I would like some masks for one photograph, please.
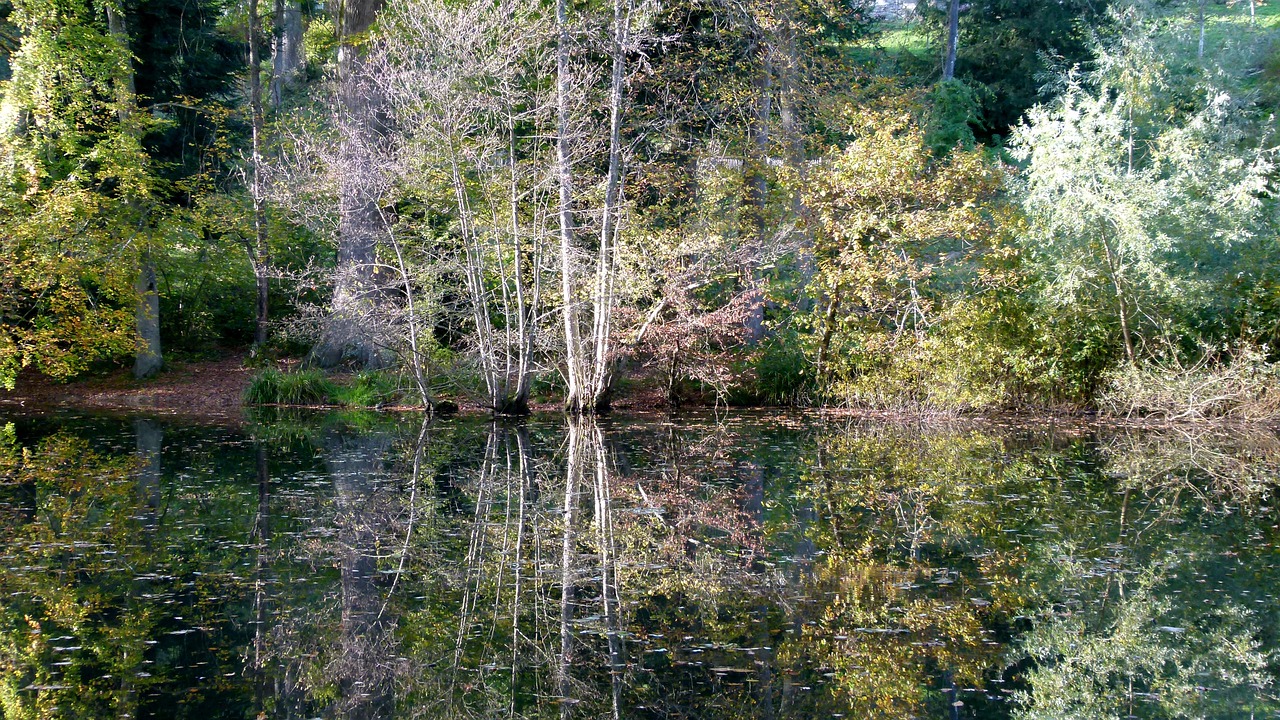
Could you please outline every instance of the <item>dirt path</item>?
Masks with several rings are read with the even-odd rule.
[[[95,410],[142,410],[164,415],[237,421],[243,419],[242,394],[255,370],[244,367],[244,354],[238,354],[218,360],[189,363],[174,362],[153,379],[135,381],[128,370],[121,370],[104,377],[90,378],[68,383],[59,383],[34,373],[23,373],[19,378],[16,389],[11,392],[0,390],[0,414],[7,406],[29,409],[68,408]]]

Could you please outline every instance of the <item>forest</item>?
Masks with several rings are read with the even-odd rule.
[[[455,406],[513,415],[546,406],[591,415],[632,396],[653,404],[789,405],[932,413],[1065,409],[1175,419],[1280,417],[1280,260],[1275,114],[1280,103],[1280,5],[1256,0],[427,0],[0,0],[0,384],[10,392],[37,377],[62,383],[130,368],[139,380],[164,372],[166,363],[240,355],[254,370],[247,403]]]

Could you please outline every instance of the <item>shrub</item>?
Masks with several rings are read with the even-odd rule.
[[[799,340],[793,334],[770,337],[762,343],[751,359],[751,368],[754,382],[745,389],[751,400],[773,405],[803,404],[811,393],[813,376]]]
[[[1225,419],[1252,421],[1271,421],[1280,418],[1280,365],[1266,361],[1265,348],[1246,346],[1237,349],[1228,359],[1207,352],[1195,365],[1185,366],[1176,360],[1120,366],[1107,376],[1108,384],[1098,401],[1102,411],[1116,415],[1153,417],[1166,420]]]
[[[997,358],[974,342],[974,338],[961,333],[917,337],[906,335],[895,340],[887,334],[868,338],[864,365],[832,386],[834,393],[853,406],[879,410],[950,413],[992,408],[1005,402],[1005,385],[1000,376]]]

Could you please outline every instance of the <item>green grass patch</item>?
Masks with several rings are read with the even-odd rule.
[[[302,370],[294,372],[283,372],[274,368],[269,368],[254,376],[245,392],[244,399],[247,405],[318,405],[329,404],[338,392],[338,387],[321,372],[317,370]]]
[[[374,407],[398,403],[405,396],[399,377],[386,373],[371,371],[363,371],[354,375],[349,384],[338,386],[332,397],[337,404],[349,407]]]

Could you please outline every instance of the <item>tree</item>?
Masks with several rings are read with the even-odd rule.
[[[875,355],[873,338],[882,338],[891,356],[899,340],[924,339],[952,298],[943,291],[957,284],[957,278],[978,279],[981,259],[997,250],[1004,220],[998,197],[1003,183],[1003,169],[989,161],[981,149],[956,149],[943,159],[934,159],[923,131],[904,107],[890,107],[851,112],[850,124],[856,134],[846,147],[831,149],[822,172],[813,174],[806,201],[811,210],[817,267],[814,289],[818,302],[812,318],[816,340],[814,372],[819,381],[848,380],[856,373],[857,353],[841,346],[842,337]]]
[[[983,100],[980,131],[984,141],[990,142],[992,135],[1006,136],[1019,121],[1025,111],[1043,99],[1044,76],[1058,67],[1067,68],[1092,59],[1091,32],[1106,32],[1109,23],[1107,11],[1109,3],[1101,0],[1064,0],[1060,2],[1043,2],[1039,0],[970,0],[958,26],[957,44],[962,49],[955,54],[955,75],[978,84],[987,91]]]
[[[276,108],[281,105],[288,90],[298,85],[304,70],[305,60],[303,53],[303,21],[301,0],[275,0],[273,17],[275,23],[272,47],[272,69],[270,91],[271,105]]]
[[[394,118],[400,137],[391,160],[405,207],[425,216],[416,223],[448,222],[447,228],[425,228],[417,244],[417,262],[445,267],[461,275],[465,319],[470,322],[475,361],[485,382],[486,404],[496,412],[522,413],[527,411],[545,299],[543,267],[548,250],[542,237],[549,218],[546,173],[552,146],[545,133],[552,113],[548,94],[534,78],[551,73],[550,53],[538,39],[549,39],[549,26],[530,4],[513,2],[495,6],[482,3],[451,4],[428,0],[415,0],[389,11],[368,60]]]
[[[126,347],[139,350],[135,373],[150,374],[159,364],[158,307],[150,245],[165,216],[152,202],[155,180],[141,142],[150,118],[135,111],[132,62],[124,19],[111,7],[105,27],[95,5],[35,2],[16,8],[12,19],[22,30],[22,43],[13,58],[13,77],[4,84],[0,126],[0,158],[4,163],[5,247],[4,280],[0,381],[11,388],[18,369],[32,365],[56,377],[69,377],[95,360],[113,357]],[[132,327],[124,327],[122,308],[136,304]]]
[[[941,79],[945,82],[954,79],[959,39],[959,24],[960,4],[959,0],[950,0],[948,6],[946,32],[947,38]]]
[[[248,245],[250,261],[254,271],[256,294],[253,351],[260,352],[267,339],[267,328],[269,293],[268,276],[269,266],[268,233],[266,211],[266,195],[262,177],[264,161],[263,148],[265,132],[259,47],[261,40],[261,27],[257,0],[248,0],[248,78],[251,133],[250,186],[253,220],[253,239]]]
[[[1014,136],[1015,155],[1026,165],[1016,187],[1030,225],[1023,239],[1023,251],[1039,273],[1042,298],[1052,305],[1087,303],[1111,319],[1129,364],[1160,349],[1142,347],[1202,299],[1216,268],[1229,260],[1231,251],[1260,232],[1272,163],[1268,150],[1240,142],[1250,120],[1250,100],[1216,84],[1210,74],[1190,91],[1171,82],[1171,63],[1138,62],[1136,52],[1152,46],[1133,42],[1103,51],[1097,72],[1088,76],[1068,75],[1065,92],[1052,104],[1034,109]],[[1176,58],[1166,50],[1140,56]]]
[[[134,288],[138,296],[135,312],[138,343],[133,372],[135,378],[141,379],[152,375],[163,366],[160,332],[160,308],[155,265],[150,245],[140,233],[140,253],[138,277]],[[143,128],[134,121],[136,94],[136,86],[127,24],[121,10],[109,2],[105,6],[110,36],[125,53],[121,71],[114,81],[116,96],[116,112],[119,123],[126,133],[133,135],[132,141],[140,143]],[[140,204],[144,198],[137,195],[126,195],[125,200],[136,213],[141,211]]]

